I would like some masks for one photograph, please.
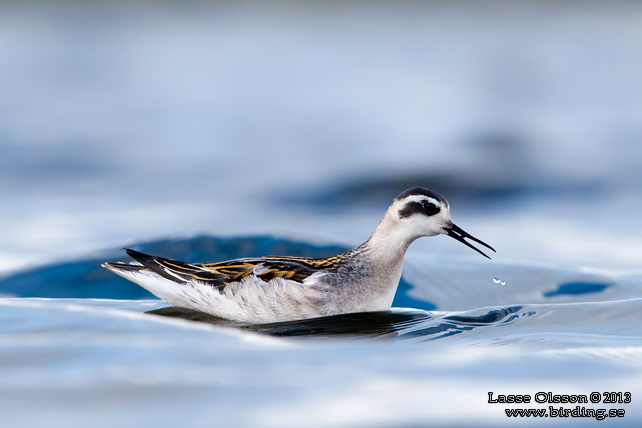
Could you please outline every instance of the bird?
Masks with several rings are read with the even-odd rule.
[[[395,198],[369,239],[361,245],[346,252],[326,258],[313,258],[278,256],[268,256],[209,263],[191,263],[153,256],[129,249],[124,250],[135,261],[130,263],[106,262],[102,266],[139,285],[169,304],[206,313],[218,317],[249,324],[262,324],[300,320],[352,313],[382,311],[390,310],[401,275],[405,255],[409,245],[418,238],[445,234],[466,245],[490,260],[486,254],[465,239],[473,241],[495,252],[491,246],[467,233],[451,221],[449,202],[439,193],[416,186],[405,191]]]

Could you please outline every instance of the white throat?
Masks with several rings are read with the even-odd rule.
[[[402,262],[409,245],[420,236],[412,236],[407,229],[403,228],[390,212],[387,212],[368,240],[367,244],[371,252],[372,257],[382,262],[388,261],[391,262],[400,260]]]

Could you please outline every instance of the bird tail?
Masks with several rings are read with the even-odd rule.
[[[171,282],[167,281],[162,277],[150,269],[136,257],[134,262],[129,263],[115,262],[105,262],[101,266],[120,276],[137,284],[163,300],[172,304],[177,305],[173,296],[176,292],[176,282]],[[152,257],[143,254],[127,250],[128,254],[132,255],[132,253],[150,258]]]
[[[120,272],[136,272],[146,268],[139,264],[131,264],[116,262],[104,262],[101,266],[116,273]]]
[[[130,263],[114,262],[104,262],[101,266],[118,274],[124,276],[128,273],[135,273],[150,268],[149,264],[153,264],[154,257],[152,256],[129,249],[125,249],[128,255],[136,261]]]

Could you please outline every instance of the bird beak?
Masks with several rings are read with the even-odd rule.
[[[480,244],[488,248],[494,252],[496,252],[492,247],[480,240],[476,238],[464,231],[464,230],[453,224],[448,227],[444,228],[447,235],[455,239],[476,251],[485,257],[489,259],[491,258],[474,246],[464,239],[467,238]]]

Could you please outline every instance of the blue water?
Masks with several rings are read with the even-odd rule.
[[[640,427],[642,382],[642,95],[641,8],[637,2],[436,2],[143,2],[9,1],[0,2],[0,385],[0,427],[98,427],[331,427],[516,426],[504,410],[525,406],[488,403],[488,394],[583,394],[630,391],[632,403],[588,403],[587,408],[625,409],[625,416],[594,422],[603,426]],[[103,261],[127,260],[122,247],[193,262],[278,254],[323,257],[364,243],[396,194],[413,186],[425,186],[446,195],[456,224],[498,249],[491,262],[445,236],[419,240],[410,247],[392,311],[294,322],[249,326],[167,306],[141,288],[99,267]],[[586,418],[520,418],[519,425],[588,425]],[[528,408],[549,408],[547,403],[531,403]]]
[[[321,319],[261,325],[244,325],[197,312],[173,308],[147,294],[143,289],[99,267],[101,261],[127,258],[116,248],[96,259],[85,259],[31,269],[2,278],[0,292],[17,296],[0,299],[0,342],[2,361],[0,368],[0,409],[9,427],[45,423],[56,426],[135,426],[141,423],[168,426],[181,423],[193,426],[385,426],[438,424],[487,426],[511,424],[503,411],[520,406],[487,404],[487,392],[530,394],[549,390],[557,394],[587,394],[615,390],[633,393],[633,403],[610,405],[588,405],[592,408],[623,408],[626,418],[601,422],[608,425],[637,426],[642,415],[635,403],[641,391],[642,359],[642,276],[608,276],[529,266],[488,264],[411,255],[391,312],[343,315]],[[343,250],[341,245],[321,245],[271,237],[222,238],[201,237],[140,243],[134,247],[156,254],[193,261],[224,259],[270,253],[321,256]],[[566,425],[587,423],[578,420],[551,420],[547,423]],[[506,286],[493,282],[490,270],[507,279]],[[543,404],[532,404],[528,408],[549,408]]]

